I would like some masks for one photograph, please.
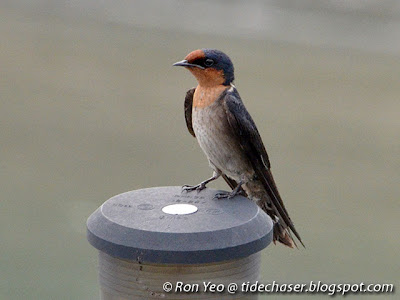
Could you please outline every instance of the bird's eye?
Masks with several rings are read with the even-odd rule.
[[[213,65],[214,64],[214,60],[210,59],[206,59],[204,63],[205,65],[205,66],[209,67]]]

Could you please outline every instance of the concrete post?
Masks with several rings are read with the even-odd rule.
[[[258,280],[260,264],[260,252],[272,241],[273,225],[271,220],[256,204],[241,196],[230,199],[214,200],[213,196],[219,191],[208,188],[200,192],[181,192],[181,187],[160,187],[137,190],[121,194],[108,200],[89,217],[87,224],[87,236],[90,243],[99,250],[99,271],[101,294],[102,300],[152,299],[257,299],[257,294],[240,293],[242,282],[254,282]],[[228,289],[235,289],[237,283],[237,291],[229,293]]]

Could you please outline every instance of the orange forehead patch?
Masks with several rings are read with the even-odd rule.
[[[191,62],[198,59],[204,58],[205,56],[204,52],[200,49],[193,51],[186,56],[185,59],[189,62]]]

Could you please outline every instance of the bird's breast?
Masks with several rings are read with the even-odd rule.
[[[225,109],[223,103],[223,99],[218,99],[219,95],[217,96],[218,101],[215,100],[206,106],[195,105],[196,96],[194,96],[194,102],[192,114],[192,125],[197,139],[200,146],[210,161],[220,170],[232,178],[238,180],[244,175],[252,172],[247,159],[244,154],[237,139],[237,135],[232,130],[227,119]],[[204,98],[201,103],[206,102]]]

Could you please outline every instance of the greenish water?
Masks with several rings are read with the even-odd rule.
[[[206,34],[193,34],[79,19],[69,20],[61,17],[28,15],[12,9],[2,9],[0,13],[0,70],[0,113],[1,261],[0,299],[97,299],[97,252],[86,242],[85,225],[87,217],[108,198],[121,192],[144,187],[197,183],[211,174],[208,164],[196,142],[188,133],[183,118],[183,99],[186,91],[196,83],[188,72],[170,66],[195,48],[212,47],[226,51],[234,61],[236,70],[236,85],[258,126],[269,153],[275,178],[290,214],[307,247],[298,251],[272,245],[263,252],[263,281],[306,283],[319,280],[329,283],[387,282],[399,285],[398,257],[400,241],[399,233],[400,105],[400,61],[398,56],[347,50],[338,50],[301,45]],[[221,180],[211,187],[227,188]],[[295,299],[309,299],[304,293]]]

